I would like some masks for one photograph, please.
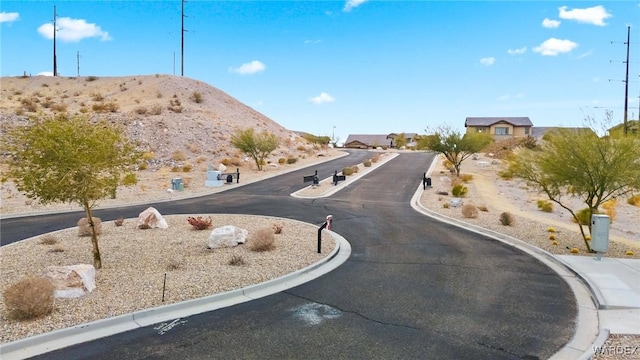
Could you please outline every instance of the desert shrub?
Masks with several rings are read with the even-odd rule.
[[[63,247],[60,245],[56,245],[51,249],[50,248],[49,252],[54,253],[60,253],[65,251],[64,247]]]
[[[221,164],[227,166],[231,165],[231,159],[227,158],[224,158],[221,162]]]
[[[183,108],[179,99],[175,98],[169,101],[170,105],[166,108],[169,110],[174,112],[175,113],[182,113],[183,109]]]
[[[299,151],[307,151],[307,148],[303,145],[299,145],[296,149]]]
[[[39,239],[39,244],[46,245],[53,245],[57,243],[58,243],[58,239],[52,234],[48,234],[41,236]]]
[[[505,226],[509,226],[513,224],[514,223],[514,219],[513,215],[507,212],[502,212],[499,219],[501,224]]]
[[[165,267],[167,271],[171,271],[180,270],[183,266],[183,261],[180,259],[170,259],[167,263]]]
[[[67,111],[67,105],[65,104],[57,104],[55,103],[51,105],[51,110],[54,110],[52,111],[63,113]]]
[[[553,233],[556,231],[554,227],[549,227],[548,230],[548,232]]]
[[[638,195],[634,195],[627,199],[627,203],[634,206],[640,206],[640,194]]]
[[[450,161],[445,159],[442,163],[443,167],[444,167],[449,170],[454,169],[453,163]]]
[[[172,154],[171,159],[175,161],[182,161],[186,160],[186,156],[183,151],[179,150],[175,150]]]
[[[342,174],[346,176],[354,175],[352,174],[354,173],[352,167],[344,167],[342,170]]]
[[[182,169],[178,166],[174,166],[171,168],[171,172],[180,172],[181,170]]]
[[[97,102],[101,102],[105,99],[103,95],[101,93],[95,92],[91,94],[91,96],[92,100]]]
[[[114,222],[115,226],[122,226],[124,222],[124,218],[122,217],[118,217]]]
[[[465,218],[477,218],[478,214],[478,209],[475,205],[471,204],[464,204],[461,209],[462,213]]]
[[[354,165],[351,167],[353,171],[353,173],[357,173],[359,171],[359,167],[356,165]]]
[[[36,112],[38,109],[38,103],[32,99],[26,99],[26,98],[21,100],[22,107],[25,111],[30,112]]]
[[[241,255],[233,254],[229,260],[228,264],[232,266],[240,266],[246,264],[246,263],[244,259]]]
[[[473,175],[471,174],[461,174],[460,176],[460,180],[465,183],[471,182],[472,178],[473,180]]]
[[[90,82],[94,81],[98,79],[98,77],[94,76],[89,76],[84,79],[88,82]]]
[[[142,163],[138,164],[138,170],[146,170],[148,166],[146,162],[140,162]]]
[[[192,171],[193,167],[193,165],[191,164],[186,164],[182,167],[182,171],[184,172],[188,172]]]
[[[545,200],[538,200],[537,202],[537,206],[540,211],[547,212],[552,212],[553,210],[553,203],[549,201]]]
[[[192,97],[193,101],[197,103],[202,103],[204,100],[202,94],[199,92],[195,91],[194,93],[193,91]]]
[[[366,167],[371,167],[372,165],[372,164],[371,160],[367,160],[363,161],[363,166]]]
[[[286,159],[288,165],[289,164],[293,164],[297,162],[297,158],[293,157],[290,157]]]
[[[43,277],[27,277],[12,285],[3,291],[3,295],[4,301],[9,317],[20,320],[27,319],[31,319],[47,315],[53,311],[55,287],[53,283],[49,278]]]
[[[377,154],[374,154],[371,160],[371,162],[376,163],[380,160],[380,155],[376,153]]]
[[[281,234],[283,229],[283,224],[273,224],[274,233],[277,234]]]
[[[616,209],[617,203],[617,199],[611,199],[606,201],[600,206],[605,209],[605,213],[609,216],[611,223],[615,220],[617,214]]]
[[[162,114],[163,109],[161,105],[156,103],[157,104],[152,105],[149,111],[150,114],[153,115],[158,115]]]
[[[579,223],[582,225],[589,225],[591,221],[590,213],[589,208],[583,208],[575,213],[576,217],[571,220],[575,223]],[[597,210],[593,213],[596,214],[601,213]]]
[[[550,234],[549,236],[549,240],[556,240],[556,238],[554,234]]]
[[[498,173],[498,174],[501,178],[505,180],[509,180],[513,179],[514,176],[512,172],[508,170],[503,170]]]
[[[487,212],[489,211],[488,207],[484,205],[481,205],[477,207],[479,211]]]
[[[285,164],[287,160],[284,158],[279,158],[278,161],[279,164]]]
[[[142,155],[142,159],[146,161],[151,160],[153,159],[155,155],[154,154],[153,152],[144,152]]]
[[[451,207],[450,206],[449,202],[444,202],[443,204],[443,208],[447,209]]]
[[[147,114],[148,110],[146,107],[142,106],[136,108],[135,111],[137,114],[142,115]]]
[[[205,230],[211,227],[212,225],[212,218],[210,217],[206,218],[206,219],[200,216],[196,217],[191,217],[191,216],[187,218],[188,223],[196,230]]]
[[[465,186],[461,184],[459,184],[452,187],[452,195],[455,197],[464,197],[468,191],[468,188]]]
[[[249,247],[251,251],[259,252],[270,251],[275,249],[275,238],[274,231],[268,228],[258,229],[255,233],[253,233],[249,241]]]
[[[86,217],[80,219],[77,223],[78,231],[78,236],[82,237],[85,236],[91,236],[92,232],[91,227]],[[92,217],[93,222],[96,232],[97,236],[101,234],[101,219],[96,217]]]
[[[238,167],[243,165],[243,160],[242,159],[238,157],[235,157],[231,159],[231,165]]]
[[[137,184],[137,177],[135,173],[127,173],[121,181],[121,185],[125,186],[129,186]]]
[[[95,104],[92,105],[92,109],[94,112],[103,113],[112,112],[110,113],[117,112],[119,108],[119,106],[116,102],[112,101],[107,103],[102,102]]]

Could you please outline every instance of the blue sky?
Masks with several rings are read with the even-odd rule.
[[[289,129],[339,137],[344,142],[348,134],[406,132],[424,133],[444,123],[462,131],[467,116],[529,116],[535,126],[582,126],[587,115],[602,120],[606,109],[613,111],[615,123],[622,122],[624,99],[627,26],[631,26],[629,73],[629,118],[637,118],[640,92],[640,1],[631,1],[313,1],[215,1],[189,0],[185,4],[184,76],[203,81],[222,90]],[[5,1],[0,2],[1,76],[52,73],[53,6],[57,13],[57,51],[58,73],[63,76],[77,76],[77,53],[80,52],[80,74],[104,77],[150,74],[181,74],[181,1]]]

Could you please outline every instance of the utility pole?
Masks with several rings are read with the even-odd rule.
[[[628,32],[626,44],[627,45],[626,60],[626,65],[625,88],[624,110],[623,125],[623,132],[624,136],[627,136],[628,130],[628,94],[629,80],[628,82],[629,74],[629,59],[630,37],[630,26],[628,26]]]
[[[54,8],[53,15],[54,15],[53,20],[53,76],[58,76],[57,69],[56,46],[56,31],[57,33],[56,20],[57,15],[56,12],[56,7],[54,4]]]
[[[181,31],[181,76],[184,76],[184,34],[186,30],[184,28],[184,18],[186,17],[184,14],[184,6],[185,0],[181,0],[182,5],[181,18],[182,22]]]
[[[78,50],[77,52],[77,77],[81,76],[80,75],[80,55]]]

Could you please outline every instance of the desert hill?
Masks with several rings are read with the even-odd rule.
[[[124,124],[130,137],[140,142],[142,150],[148,153],[149,166],[180,166],[197,163],[217,164],[226,159],[238,158],[239,154],[230,144],[229,139],[235,130],[252,127],[258,131],[266,130],[281,138],[281,146],[274,155],[281,157],[296,156],[300,148],[308,145],[304,139],[211,85],[193,79],[168,75],[143,75],[120,77],[60,77],[38,76],[0,77],[0,124],[4,126],[25,121],[31,116],[49,116],[55,113],[85,114],[94,118],[105,118],[114,123]]]

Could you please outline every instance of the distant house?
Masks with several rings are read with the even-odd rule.
[[[640,120],[627,120],[627,135],[633,135],[635,136],[640,135]],[[621,123],[609,129],[608,130],[610,136],[620,136],[624,135],[624,125],[625,124]]]
[[[373,134],[350,134],[342,147],[349,148],[356,148],[365,149],[381,147],[388,148],[395,147],[396,139],[399,134],[393,133],[387,135]],[[416,133],[404,133],[407,145],[415,143],[417,135]]]
[[[466,133],[488,133],[496,140],[501,140],[506,138],[530,136],[533,125],[531,121],[528,117],[467,117],[465,121]]]

